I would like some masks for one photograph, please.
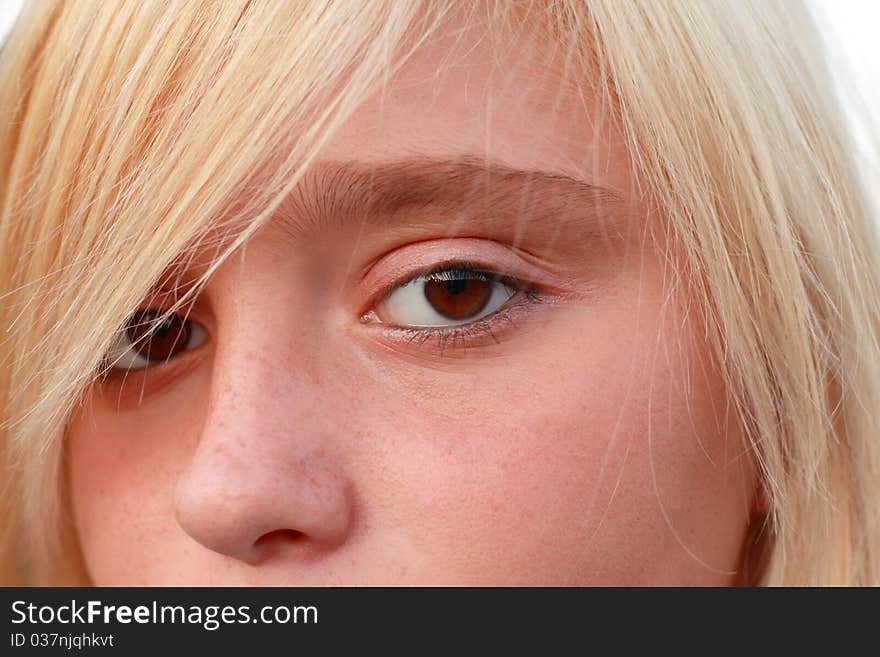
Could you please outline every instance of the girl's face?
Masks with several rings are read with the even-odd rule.
[[[96,385],[68,428],[67,459],[74,517],[88,571],[96,584],[338,585],[355,584],[720,584],[736,582],[756,479],[706,344],[702,325],[685,297],[668,293],[663,248],[647,238],[647,225],[663,220],[638,192],[619,129],[562,77],[566,57],[541,40],[496,28],[449,31],[421,50],[378,95],[358,109],[320,154],[319,162],[276,216],[218,270],[188,316],[119,362],[130,369]]]

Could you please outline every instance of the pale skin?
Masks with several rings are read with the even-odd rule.
[[[102,383],[69,423],[66,454],[74,518],[87,571],[97,585],[321,585],[376,584],[721,585],[738,583],[743,544],[756,490],[754,469],[728,410],[726,395],[697,321],[684,321],[685,300],[664,288],[662,248],[647,237],[645,223],[660,221],[659,214],[637,193],[621,132],[611,120],[602,121],[561,77],[561,55],[540,42],[473,27],[460,38],[435,38],[395,75],[384,95],[367,99],[320,153],[319,163],[373,163],[420,157],[448,160],[469,156],[515,170],[557,173],[613,192],[613,199],[588,207],[559,202],[544,220],[532,215],[468,222],[465,209],[404,208],[394,222],[358,223],[356,215],[343,217],[321,232],[296,229],[305,207],[291,206],[292,221],[271,221],[213,275],[188,318],[204,330],[205,341],[170,360]],[[382,288],[400,286],[427,267],[465,260],[530,284],[536,291],[487,331],[450,340],[393,329],[388,303],[371,303]]]

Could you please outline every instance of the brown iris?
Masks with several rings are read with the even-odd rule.
[[[153,328],[155,318],[161,314],[153,311],[146,311],[138,313],[132,317],[126,332],[127,337],[139,355],[151,361],[160,361],[172,358],[180,352],[186,349],[190,339],[191,328],[190,324],[177,315],[170,316]]]
[[[491,297],[493,281],[474,279],[459,279],[457,280],[426,280],[424,286],[424,295],[436,312],[449,319],[457,320],[466,319],[480,312],[486,305]]]

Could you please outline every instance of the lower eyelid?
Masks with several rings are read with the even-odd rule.
[[[113,369],[106,372],[97,381],[101,387],[113,393],[114,398],[122,401],[149,395],[152,391],[162,389],[200,364],[203,356],[203,347],[197,347],[174,359],[143,368],[127,370],[117,370]]]
[[[442,327],[402,327],[380,324],[374,325],[387,339],[412,345],[425,350],[435,348],[439,351],[446,349],[476,348],[498,343],[519,328],[519,323],[538,310],[538,306],[552,303],[552,298],[531,288],[523,288],[512,298],[517,300],[484,317],[471,323]]]

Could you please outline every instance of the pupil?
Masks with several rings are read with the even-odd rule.
[[[480,312],[486,305],[491,297],[492,287],[492,282],[475,279],[459,279],[443,281],[426,281],[424,287],[424,295],[436,312],[449,319],[458,320],[466,319]]]
[[[452,294],[460,294],[464,291],[467,286],[468,282],[467,280],[455,280],[453,281],[446,281],[447,291]]]
[[[163,339],[170,331],[173,325],[173,321],[171,318],[167,318],[153,333],[155,339],[156,338]]]
[[[151,361],[160,361],[169,359],[185,349],[189,341],[190,328],[188,323],[183,322],[179,316],[175,315],[168,318],[151,330],[151,323],[158,313],[150,312],[144,312],[135,316],[127,332],[129,340],[139,355]]]

